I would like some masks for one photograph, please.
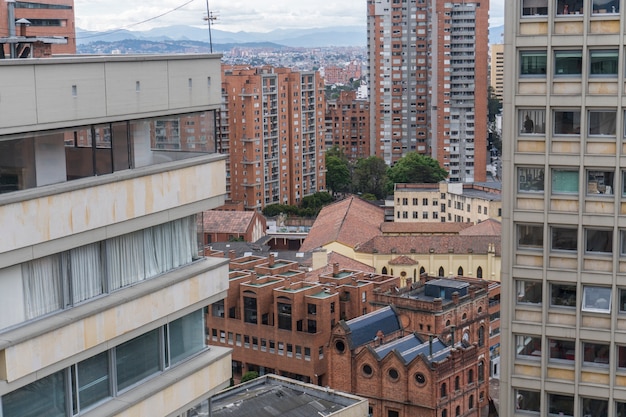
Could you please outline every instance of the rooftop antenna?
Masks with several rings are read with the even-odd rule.
[[[217,17],[213,15],[209,8],[209,2],[210,1],[206,0],[206,6],[207,14],[205,18],[204,16],[204,20],[206,20],[208,24],[209,37],[210,49],[210,53],[213,53],[212,35],[211,28],[212,22],[216,20],[218,18]]]

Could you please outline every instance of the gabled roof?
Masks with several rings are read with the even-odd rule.
[[[406,254],[425,254],[432,253],[439,254],[451,252],[459,254],[468,253],[472,252],[476,254],[486,254],[493,244],[496,253],[499,257],[501,249],[501,236],[474,236],[470,238],[468,236],[452,235],[418,235],[416,236],[377,236],[354,249],[358,252],[366,253],[393,254],[391,253]]]
[[[419,263],[406,255],[401,255],[389,261],[389,265],[415,265]]]
[[[367,202],[355,196],[351,197],[325,207],[320,212],[302,245],[300,251],[307,252],[322,247],[333,242],[337,242],[353,248],[375,236],[381,236],[380,225],[384,220],[384,209]]]
[[[327,264],[323,267],[317,269],[307,273],[307,279],[318,280],[320,275],[325,275],[333,272],[334,264],[338,264],[340,270],[346,270],[361,271],[365,273],[375,273],[376,269],[373,267],[345,256],[333,251],[329,251],[327,254]]]
[[[450,348],[437,338],[433,338],[432,347],[429,341],[424,342],[414,333],[404,337],[385,344],[374,349],[379,361],[383,359],[391,352],[396,352],[403,360],[406,365],[419,355],[423,355],[430,362],[444,360],[450,353]]]
[[[376,338],[379,331],[386,335],[393,334],[403,328],[395,311],[391,306],[388,306],[345,322],[346,332],[352,349],[353,348],[366,344],[372,341]]]
[[[248,229],[255,216],[255,212],[251,211],[226,211],[210,210],[203,213],[204,231],[210,233],[245,233]]]
[[[488,219],[484,221],[464,230],[460,231],[458,235],[467,236],[501,236],[502,232],[502,227],[501,223],[497,220],[493,219]]]
[[[472,227],[472,223],[450,222],[443,223],[439,222],[386,222],[380,225],[382,233],[399,233],[432,234],[458,234],[463,230]]]

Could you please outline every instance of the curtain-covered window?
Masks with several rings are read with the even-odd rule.
[[[30,319],[41,316],[60,309],[63,307],[63,277],[64,279],[62,256],[58,254],[28,262],[22,265],[24,299],[26,318]]]
[[[104,267],[102,259],[101,243],[94,243],[96,244],[87,245],[70,250],[71,289],[72,297],[72,302],[76,303],[98,296],[104,292]]]
[[[107,270],[108,272],[112,290],[118,289],[138,282],[145,278],[144,261],[144,252],[143,231],[133,233],[116,237],[106,241]]]

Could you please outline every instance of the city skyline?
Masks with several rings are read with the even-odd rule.
[[[367,0],[347,0],[343,2],[309,3],[296,3],[285,0],[242,0],[238,1],[210,0],[209,4],[212,14],[217,17],[213,27],[219,30],[234,32],[240,31],[255,32],[267,32],[277,29],[310,28],[336,26],[365,26]],[[174,25],[181,25],[201,26],[205,25],[206,9],[206,0],[163,0],[157,4],[148,0],[136,0],[131,3],[119,0],[75,0],[76,26],[80,29],[98,31],[122,29],[137,30],[148,30],[153,28]],[[504,20],[504,0],[492,0],[490,10],[490,27],[501,26]]]

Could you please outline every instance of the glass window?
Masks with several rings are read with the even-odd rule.
[[[540,412],[541,395],[539,391],[523,390],[519,389],[515,390],[516,406],[515,405],[516,410],[526,411],[533,412]]]
[[[580,126],[581,122],[580,115],[580,111],[564,111],[558,110],[554,112],[554,135],[580,135]]]
[[[610,313],[612,296],[611,298],[611,288],[606,287],[584,286],[583,293],[583,311]]]
[[[66,371],[62,370],[47,377],[40,379],[21,388],[2,396],[2,417],[8,417],[40,416],[53,417],[65,417],[69,414],[66,408]]]
[[[573,416],[574,404],[574,397],[569,395],[548,394],[548,411],[550,415],[565,416]]]
[[[204,316],[201,309],[169,323],[169,332],[168,330],[169,340],[170,364],[174,364],[197,353],[204,349],[205,345],[204,328]]]
[[[587,195],[600,195],[613,196],[613,189],[614,171],[596,171],[589,170],[587,173]]]
[[[579,174],[578,170],[562,169],[556,168],[552,170],[552,194],[578,194],[579,190]]]
[[[585,229],[586,237],[586,246],[585,248],[586,252],[597,253],[601,253],[608,254],[612,253],[612,230]]]
[[[616,77],[618,70],[618,50],[589,50],[590,58],[590,75],[595,76]]]
[[[550,349],[549,358],[553,359],[571,361],[575,361],[575,342],[572,340],[549,339],[549,343]]]
[[[542,283],[537,281],[515,280],[516,287],[517,299],[517,303],[537,304],[541,304],[542,300]]]
[[[589,122],[588,131],[589,135],[604,136],[616,136],[616,110],[593,110],[589,112]]]
[[[576,285],[560,284],[551,284],[551,306],[570,307],[576,307]]]
[[[582,51],[568,50],[566,51],[555,51],[554,56],[554,74],[557,76],[580,76],[582,71]]]
[[[532,192],[543,193],[544,189],[544,168],[528,167],[518,167],[518,192]]]
[[[115,348],[117,379],[117,390],[120,391],[137,383],[147,377],[160,371],[161,370],[159,329],[156,329],[120,345]]]
[[[244,306],[244,322],[253,324],[257,324],[257,302],[256,298],[252,297],[248,297],[244,296],[243,298]]]
[[[515,336],[516,344],[516,356],[526,358],[524,359],[540,360],[541,356],[542,348],[541,341],[541,337],[534,336],[520,335]]]
[[[546,51],[520,51],[520,63],[521,61],[520,75],[529,77],[531,76],[542,77],[546,76],[547,59],[547,55]]]
[[[545,134],[546,118],[544,109],[520,109],[519,112],[520,134]]]
[[[522,0],[522,16],[547,16],[548,12],[548,0]]]
[[[95,356],[81,362],[76,365],[76,370],[77,376],[72,381],[74,395],[79,400],[74,403],[75,408],[74,413],[76,414],[97,403],[102,400],[111,396],[110,388],[109,367],[109,352],[105,351]],[[76,403],[80,405],[76,410]]]
[[[593,416],[604,417],[608,416],[608,401],[605,399],[600,399],[588,398],[582,397],[582,413],[583,417],[589,416]],[[621,414],[616,414],[614,415],[618,416]]]
[[[556,0],[556,5],[557,9],[556,11],[557,15],[583,14],[583,7],[584,5],[583,0]]]
[[[617,356],[618,362],[617,367],[620,368],[626,368],[626,345],[618,345],[617,348]],[[626,414],[622,414],[622,416],[626,415]]]
[[[602,14],[609,13],[614,14],[619,13],[620,9],[620,0],[592,0],[592,8],[593,14]]]
[[[551,250],[576,251],[577,249],[577,228],[559,227],[552,227]]]
[[[583,342],[583,365],[593,365],[608,366],[609,362],[609,344],[603,343]]]
[[[517,225],[518,235],[518,248],[531,249],[543,249],[543,225]]]

